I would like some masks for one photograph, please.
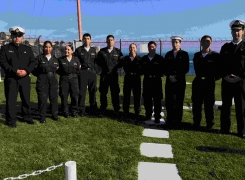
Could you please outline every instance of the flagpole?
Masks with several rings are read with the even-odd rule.
[[[82,40],[82,30],[81,15],[81,9],[80,0],[77,0],[77,9],[78,23],[78,28],[79,36],[79,40]]]

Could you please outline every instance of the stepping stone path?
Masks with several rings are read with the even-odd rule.
[[[181,178],[178,173],[178,170],[176,164],[165,163],[149,162],[139,162],[138,165],[138,180],[181,180]],[[173,158],[172,147],[170,144],[166,144],[146,143],[142,143],[140,147],[141,154],[148,157],[172,158]],[[157,138],[169,138],[169,132],[165,130],[151,129],[144,129],[143,133],[143,136]],[[154,118],[152,118],[152,120],[144,122],[147,124],[151,124],[160,125],[165,124],[165,122],[163,118],[160,121],[160,124],[155,124],[154,122]],[[164,115],[163,111],[161,114],[162,118]]]

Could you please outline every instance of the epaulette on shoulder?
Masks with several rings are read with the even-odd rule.
[[[31,46],[26,44],[21,44],[27,47],[31,48]]]
[[[117,51],[122,51],[120,49],[115,47],[116,52]]]
[[[107,49],[106,47],[99,49],[103,51]]]

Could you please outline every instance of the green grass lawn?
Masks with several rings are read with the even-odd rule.
[[[230,180],[244,180],[245,174],[245,145],[243,140],[233,135],[222,135],[217,133],[209,132],[193,131],[188,129],[184,130],[170,130],[170,139],[160,139],[145,137],[142,136],[143,127],[121,122],[107,118],[88,118],[84,117],[64,119],[62,116],[60,121],[56,122],[48,118],[46,124],[40,124],[37,120],[34,126],[25,123],[17,122],[17,129],[11,129],[2,123],[6,120],[2,117],[0,120],[0,135],[1,139],[0,144],[0,179],[8,177],[15,177],[21,174],[28,174],[40,169],[43,170],[50,166],[59,164],[71,160],[76,161],[77,165],[77,174],[79,180],[87,179],[92,180],[135,180],[138,178],[137,173],[137,167],[139,162],[176,163],[182,180],[205,180],[209,179]],[[140,144],[144,142],[167,144],[171,144],[173,149],[174,159],[154,158],[149,158],[140,155]],[[33,180],[64,180],[65,174],[65,167],[59,167],[53,171],[47,172],[37,176],[31,176],[26,179]],[[184,110],[183,122],[186,124],[192,124],[192,114],[190,110]],[[32,78],[31,102],[37,103],[37,96],[35,90],[35,78]],[[186,91],[185,104],[191,103],[191,85],[187,85]],[[0,83],[0,95],[1,107],[3,108],[5,104],[5,100],[3,88],[3,83]],[[234,107],[232,109],[232,122],[231,131],[236,133],[236,125]],[[220,81],[216,82],[216,100],[221,100],[220,93]],[[220,127],[219,119],[220,111],[216,111],[216,122],[214,128],[218,131]],[[123,77],[120,77],[120,84],[121,90],[120,95],[122,95]],[[188,76],[186,81],[191,82],[195,76]],[[109,109],[113,109],[109,97]],[[208,147],[212,152],[207,152],[201,150],[208,149]],[[97,100],[99,105],[99,92],[97,92]],[[220,152],[213,152],[216,147]],[[165,85],[165,78],[163,78],[163,88]],[[204,118],[201,125],[205,126]],[[144,107],[141,114],[144,115]],[[133,112],[132,106],[130,111]],[[226,152],[223,151],[227,148]]]

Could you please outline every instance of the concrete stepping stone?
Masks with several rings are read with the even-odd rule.
[[[143,162],[139,162],[138,165],[138,180],[182,180],[178,173],[178,170],[176,164],[165,163],[161,163]]]
[[[169,158],[173,158],[172,147],[171,145],[167,144],[148,143],[141,143],[140,148],[141,154],[148,157],[154,157]]]
[[[143,132],[143,136],[149,137],[160,138],[169,138],[169,132],[165,130],[150,129],[144,129]]]

